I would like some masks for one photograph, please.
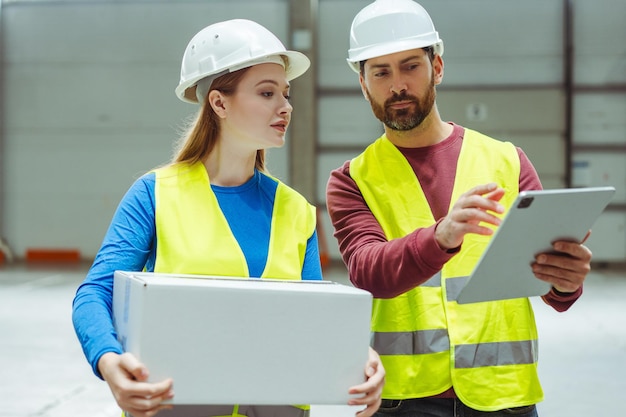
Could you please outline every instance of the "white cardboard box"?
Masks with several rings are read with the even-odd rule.
[[[126,351],[134,354],[149,368],[151,383],[170,377],[174,379],[175,404],[346,404],[349,398],[348,387],[364,382],[364,369],[368,356],[372,296],[369,292],[329,281],[289,281],[160,274],[115,271],[114,281],[113,315],[118,338]]]

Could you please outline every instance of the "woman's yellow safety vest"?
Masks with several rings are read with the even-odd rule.
[[[246,259],[234,236],[211,188],[208,175],[204,165],[200,162],[192,165],[176,164],[155,170],[156,179],[155,190],[157,250],[154,272],[242,277],[249,277]],[[261,278],[300,280],[308,241],[316,228],[316,211],[303,196],[281,182],[278,182],[274,204],[267,262]],[[309,412],[310,406],[268,406],[235,405],[206,408],[207,416],[228,416],[245,417],[249,411],[258,417],[306,417]]]
[[[422,398],[442,393],[453,386],[459,398],[469,407],[483,411],[494,411],[506,408],[534,404],[544,399],[537,373],[537,332],[532,308],[528,298],[460,305],[455,300],[488,242],[489,236],[467,234],[460,251],[434,276],[423,284],[392,299],[374,299],[372,318],[372,346],[380,355],[386,371],[386,380],[382,398],[393,399]],[[384,135],[351,161],[350,174],[389,240],[404,237],[416,229],[433,226],[436,221],[414,171],[399,150]],[[454,204],[461,194],[479,184],[495,182],[506,191],[501,203],[508,209],[519,192],[520,163],[516,148],[511,144],[495,140],[466,128],[457,166],[457,171],[450,204]]]

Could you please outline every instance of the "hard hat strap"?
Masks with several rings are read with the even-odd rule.
[[[230,70],[225,70],[215,74],[211,75],[200,80],[196,84],[196,96],[198,103],[202,104],[204,101],[208,93],[213,80],[223,75],[227,74]]]

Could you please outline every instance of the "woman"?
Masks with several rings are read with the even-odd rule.
[[[131,353],[124,353],[115,335],[111,314],[113,275],[115,270],[214,275],[317,280],[322,279],[317,237],[315,209],[300,194],[267,174],[264,164],[265,149],[282,146],[292,110],[289,100],[289,81],[305,72],[311,64],[304,54],[287,50],[271,32],[254,22],[246,20],[231,20],[212,25],[199,32],[190,42],[183,57],[180,83],[175,92],[182,101],[199,103],[201,107],[171,163],[146,174],[135,182],[120,203],[102,245],[85,280],[78,289],[73,306],[73,320],[76,332],[95,374],[107,382],[119,406],[133,417],[149,417],[170,406],[161,403],[173,397],[173,380],[147,383],[148,371]],[[356,396],[349,404],[366,406],[357,415],[361,417],[371,416],[379,406],[385,371],[376,352],[371,350],[365,373],[368,381],[348,390]],[[308,407],[285,406],[284,415],[308,416]],[[263,416],[263,408],[259,406],[254,415]]]

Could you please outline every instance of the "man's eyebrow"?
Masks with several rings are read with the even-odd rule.
[[[406,63],[413,60],[418,59],[421,57],[417,55],[413,55],[406,58],[399,62],[402,64]]]
[[[381,63],[383,64],[370,64],[370,68],[386,68],[390,66],[390,65],[386,63]]]
[[[413,55],[408,57],[401,60],[399,64],[404,64],[410,61],[421,58],[417,55]],[[379,64],[370,64],[370,68],[386,68],[390,67],[390,63],[383,63]]]

